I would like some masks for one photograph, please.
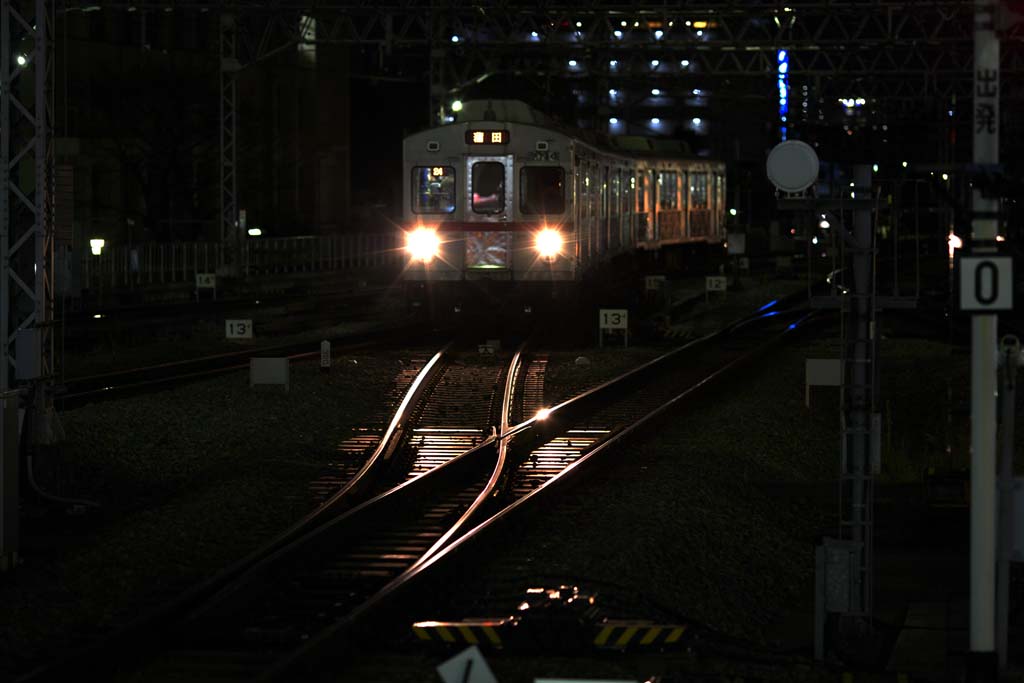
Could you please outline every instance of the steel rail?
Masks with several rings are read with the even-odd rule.
[[[409,389],[374,452],[350,483],[318,509],[259,550],[188,594],[160,613],[159,626],[177,629],[177,634],[186,633],[194,625],[249,605],[254,591],[266,595],[261,589],[272,584],[274,571],[283,564],[294,564],[296,556],[319,544],[320,549],[314,552],[318,560],[334,555],[344,557],[346,544],[368,534],[373,537],[373,528],[384,516],[409,520],[394,528],[403,528],[412,521],[430,517],[429,511],[438,507],[433,501],[446,498],[438,491],[463,491],[496,471],[493,460],[498,454],[496,430],[480,444],[421,476],[408,480],[336,514],[324,514],[329,508],[336,512],[347,502],[357,499],[385,468],[398,443],[407,440],[411,417],[440,373],[450,343],[430,360]],[[502,427],[507,426],[509,409],[523,355],[522,347],[514,356],[506,374],[500,421]],[[67,673],[68,666],[82,666],[82,657],[67,660],[64,667],[49,667],[23,680],[51,679]],[[150,629],[143,649],[152,652],[160,648],[152,628],[156,620],[133,625],[133,629]],[[88,653],[94,660],[106,654],[95,649]],[[171,630],[169,640],[181,642]],[[326,539],[342,539],[341,545]],[[210,652],[215,657],[222,653],[215,649]],[[123,650],[123,639],[115,643]],[[266,608],[273,609],[273,600]]]
[[[462,515],[423,555],[414,565],[420,564],[430,558],[454,538],[461,534],[497,490],[508,459],[508,439],[498,438],[496,442],[497,453],[494,468],[485,486]],[[497,430],[495,434],[503,434],[508,430],[511,410],[515,394],[517,377],[522,367],[522,360],[531,342],[527,340],[516,351],[508,369]]]
[[[140,636],[164,625],[169,621],[200,604],[222,590],[228,584],[296,538],[322,524],[345,505],[351,504],[363,494],[379,471],[379,463],[393,441],[402,438],[401,426],[424,394],[424,388],[439,374],[441,360],[452,346],[451,341],[437,352],[420,371],[406,392],[374,451],[349,482],[319,506],[267,543],[167,604],[132,622],[100,643],[73,654],[54,664],[38,668],[20,679],[26,681],[43,680],[60,675],[69,666],[76,667],[87,661],[107,656],[112,648],[124,648]]]
[[[564,482],[582,469],[582,465],[639,430],[673,406],[694,394],[722,375],[783,338],[802,324],[810,315],[802,313],[800,318],[767,342],[720,367],[626,428],[611,434],[539,488],[502,507],[482,521],[397,577],[344,617],[308,640],[306,644],[276,664],[259,679],[263,681],[275,680],[295,674],[304,664],[326,653],[329,646],[334,653],[347,645],[343,642],[356,626],[375,619],[380,620],[385,612],[398,610],[393,603],[408,595],[411,585],[496,525],[506,520],[517,511]],[[536,434],[528,448],[551,439],[552,426],[558,418],[571,419],[586,405],[595,403],[613,388],[620,389],[642,377],[653,368],[658,368],[681,351],[737,331],[753,321],[764,318],[763,314],[742,319],[714,333],[707,335],[552,408],[545,419],[531,418],[504,431],[496,440],[507,441],[515,435]]]
[[[67,393],[57,396],[55,400],[64,407],[77,406],[90,401],[113,398],[140,391],[159,388],[166,385],[214,376],[249,368],[249,358],[272,354],[282,354],[292,360],[319,357],[320,351],[304,351],[313,342],[295,342],[291,343],[234,351],[178,361],[174,361],[66,380],[64,386],[72,390]],[[421,328],[417,325],[404,325],[361,332],[329,339],[334,344],[341,344],[331,352],[357,350],[403,338],[411,332]],[[158,376],[146,379],[145,375],[153,373]],[[100,388],[83,388],[96,385]],[[244,359],[244,363],[233,362]],[[82,387],[75,392],[75,386]]]

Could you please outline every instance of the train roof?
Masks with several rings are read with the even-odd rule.
[[[520,100],[481,99],[465,101],[461,111],[454,115],[456,121],[437,127],[442,128],[456,124],[479,122],[498,121],[530,125],[550,129],[580,140],[588,145],[612,154],[650,158],[682,158],[712,162],[717,160],[694,156],[687,142],[680,140],[630,135],[613,136],[600,132],[566,126]]]

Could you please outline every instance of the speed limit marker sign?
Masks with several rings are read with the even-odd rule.
[[[1013,289],[1012,256],[964,256],[960,258],[960,307],[961,311],[990,312],[1008,311],[1013,309]]]

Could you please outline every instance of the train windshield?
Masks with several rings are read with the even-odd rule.
[[[448,166],[433,166],[429,167],[413,167],[413,184],[412,208],[415,213],[452,213],[455,209],[455,168]]]
[[[484,214],[498,214],[503,212],[505,208],[505,195],[504,182],[505,168],[504,164],[497,162],[477,162],[472,165],[472,205],[474,212]]]
[[[560,167],[524,167],[521,172],[520,183],[520,210],[525,214],[539,214],[548,215],[565,213],[565,171]]]

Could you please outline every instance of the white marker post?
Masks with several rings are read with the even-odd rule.
[[[628,348],[628,309],[599,309],[599,347],[603,348],[603,342],[605,330],[623,330],[625,338],[625,347]]]
[[[996,406],[994,398],[997,388],[997,316],[990,311],[972,314],[971,407],[971,460],[969,652],[967,662],[967,681],[994,681],[996,676],[995,628],[996,534]],[[996,4],[994,0],[975,0],[974,63],[974,115],[973,164],[984,168],[997,164],[999,159],[999,44],[994,28]],[[970,251],[972,256],[994,255],[998,224],[998,200],[983,197],[977,186],[973,192],[972,234],[975,244]]]
[[[209,289],[213,290],[213,299],[216,300],[216,277],[215,273],[195,273],[195,295],[198,302],[201,289]]]
[[[706,281],[705,302],[709,302],[709,292],[727,292],[727,276],[707,276]]]
[[[331,353],[331,343],[327,340],[322,340],[320,347],[320,364],[321,372],[329,372],[331,365],[332,358]]]

